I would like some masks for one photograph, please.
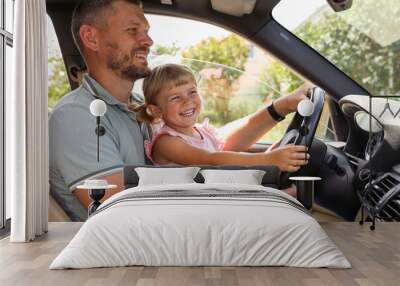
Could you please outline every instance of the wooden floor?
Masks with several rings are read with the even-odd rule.
[[[343,252],[354,268],[348,270],[332,269],[312,269],[281,267],[137,267],[107,268],[83,270],[48,270],[50,263],[68,242],[80,227],[81,223],[50,223],[48,234],[32,243],[24,244],[10,244],[7,237],[0,241],[0,286],[35,285],[50,285],[54,286],[63,285],[138,285],[142,286],[159,285],[175,286],[182,285],[253,285],[257,286],[266,285],[377,285],[387,286],[394,285],[400,285],[400,223],[378,223],[376,231],[370,231],[367,225],[361,226],[357,223],[339,222],[322,222],[321,224],[331,238]]]

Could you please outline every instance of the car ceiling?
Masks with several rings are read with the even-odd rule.
[[[245,15],[241,17],[230,16],[213,10],[211,4],[210,0],[196,0],[192,1],[184,0],[173,0],[171,5],[161,4],[161,0],[142,0],[143,6],[145,13],[182,17],[220,25],[222,23],[225,28],[230,29],[242,34],[247,37],[253,35],[271,19],[271,11],[280,0],[259,0],[257,1],[253,12],[249,15]],[[59,10],[63,6],[68,9],[64,10],[65,14],[71,14],[73,7],[80,1],[76,0],[46,0],[47,8],[48,13],[51,15],[53,11]]]
[[[280,0],[258,0],[254,10],[251,14],[240,17],[231,16],[212,10],[210,0],[173,0],[173,5],[160,4],[160,0],[142,0],[145,13],[182,17],[214,24],[237,33],[264,48],[281,60],[300,74],[322,87],[337,100],[348,94],[367,94],[367,92],[317,53],[277,23],[272,17],[272,10]],[[71,79],[71,70],[78,70],[85,66],[73,40],[70,29],[72,11],[79,0],[46,0],[47,11],[53,22],[60,46],[70,79],[72,88],[77,88],[77,82]]]

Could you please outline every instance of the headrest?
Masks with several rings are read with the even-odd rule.
[[[202,169],[200,170],[209,169],[234,170],[247,170],[251,169],[262,170],[266,172],[262,180],[262,185],[270,187],[278,188],[279,184],[280,170],[275,166],[233,166],[231,165],[227,166],[223,165],[219,166],[203,165],[198,165]],[[134,168],[140,167],[157,168],[170,168],[185,167],[187,166],[175,165],[156,166],[152,165],[129,165],[124,167],[124,187],[125,189],[138,186],[139,178]],[[204,183],[204,178],[199,172],[194,180],[198,183]]]

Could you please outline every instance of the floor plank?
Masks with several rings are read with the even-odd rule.
[[[0,240],[0,285],[4,286],[31,285],[70,285],[125,285],[148,286],[178,286],[182,285],[209,286],[224,285],[235,286],[296,285],[312,286],[325,285],[383,286],[399,285],[398,273],[400,273],[400,223],[378,223],[376,231],[370,231],[367,225],[361,226],[357,223],[341,222],[320,222],[322,226],[330,237],[343,252],[352,264],[353,269],[315,269],[280,267],[130,267],[108,268],[77,270],[48,270],[49,265],[58,253],[63,249],[80,227],[82,223],[49,223],[49,233],[31,243],[9,243],[8,238]]]

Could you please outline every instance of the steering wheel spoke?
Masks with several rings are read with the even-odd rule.
[[[307,143],[308,152],[311,158],[313,155],[312,144],[315,134],[323,109],[325,98],[325,92],[318,87],[313,87],[310,98],[314,105],[314,110],[312,114],[307,118],[303,117],[297,111],[293,118],[280,142],[280,146],[290,145],[288,144],[301,145]],[[289,176],[292,176],[294,174],[287,172],[282,172],[280,177],[281,187],[286,187],[290,185]],[[307,173],[310,167],[307,165],[301,167],[302,173]],[[305,125],[307,129],[307,132],[302,131]]]

